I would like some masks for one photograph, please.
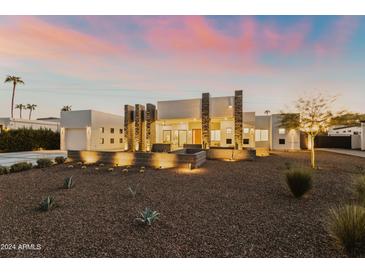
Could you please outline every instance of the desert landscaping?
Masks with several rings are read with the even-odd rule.
[[[365,159],[318,151],[319,170],[313,172],[313,189],[300,199],[295,199],[285,183],[285,171],[288,166],[309,166],[308,152],[285,153],[279,152],[268,157],[258,158],[253,161],[207,161],[203,167],[194,170],[182,169],[147,169],[142,173],[138,167],[130,167],[126,173],[125,167],[116,167],[91,165],[84,167],[75,163],[55,165],[51,167],[34,169],[0,176],[1,211],[0,236],[2,244],[33,244],[42,248],[31,250],[13,250],[8,246],[1,251],[0,257],[342,257],[346,255],[329,236],[326,227],[329,208],[354,200],[351,186],[353,177],[365,164]],[[159,212],[158,218],[150,225],[142,225],[135,220],[146,207]],[[54,209],[44,212],[39,210],[38,205],[46,196],[53,196],[55,203]],[[74,186],[68,190],[63,187],[64,180],[72,175]]]

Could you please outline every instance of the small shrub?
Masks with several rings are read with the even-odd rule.
[[[74,168],[74,166],[73,165],[69,165],[66,167],[70,168]]]
[[[115,168],[112,167],[108,168],[108,170],[109,172],[113,172],[115,170],[113,169]]]
[[[128,169],[126,168],[121,171],[124,173],[128,173]]]
[[[291,169],[286,172],[286,179],[288,187],[296,198],[300,198],[301,197],[312,188],[312,175],[309,171],[302,169]]]
[[[128,190],[132,195],[134,199],[136,195],[137,195],[139,187],[139,184],[137,184],[134,188],[131,186],[128,187]]]
[[[24,162],[21,162],[11,165],[10,170],[10,172],[18,172],[31,169],[33,167],[32,163]]]
[[[139,171],[140,173],[144,173],[145,171],[145,169],[140,169]]]
[[[356,178],[355,177],[354,186],[354,190],[357,197],[357,200],[363,205],[365,205],[365,175],[361,175]]]
[[[48,196],[48,197],[44,199],[41,203],[39,207],[39,209],[43,211],[47,211],[53,208],[54,208],[55,204],[55,201],[53,197],[52,196]]]
[[[87,169],[87,166],[83,165],[82,164],[81,169]]]
[[[99,167],[95,167],[95,170],[98,171],[99,169]]]
[[[71,189],[74,185],[73,177],[72,176],[67,178],[64,180],[64,188],[67,189]]]
[[[104,167],[104,165],[105,164],[101,163],[100,162],[99,167]]]
[[[66,158],[62,156],[59,156],[55,158],[55,161],[57,164],[61,164],[65,163],[66,159]]]
[[[347,205],[339,207],[330,209],[330,214],[328,228],[330,236],[334,239],[339,246],[345,250],[348,255],[352,257],[360,255],[364,253],[365,245],[365,208],[361,206],[355,205]]]
[[[159,213],[156,211],[154,211],[149,208],[145,208],[145,210],[141,212],[140,213],[140,217],[137,217],[136,220],[138,222],[141,224],[146,225],[150,225],[155,221],[158,219]]]
[[[43,168],[52,166],[53,162],[50,159],[44,158],[40,159],[38,159],[37,162],[37,167],[39,168]]]
[[[0,175],[8,174],[10,172],[8,167],[0,166]]]

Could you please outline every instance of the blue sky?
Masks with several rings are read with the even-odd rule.
[[[212,96],[232,95],[235,89],[242,89],[244,93],[244,107],[246,111],[255,111],[259,114],[268,109],[275,112],[285,109],[299,96],[321,92],[339,95],[337,108],[345,108],[352,111],[364,112],[365,94],[365,17],[351,16],[40,16],[0,16],[0,76],[13,75],[21,76],[27,84],[17,87],[16,103],[33,103],[38,105],[34,117],[57,116],[62,105],[72,105],[73,109],[92,109],[121,114],[124,104],[145,103],[171,99],[200,97],[202,92],[210,92]],[[0,116],[10,116],[11,85],[0,84]]]

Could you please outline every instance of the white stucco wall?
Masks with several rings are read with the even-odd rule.
[[[281,118],[281,114],[273,114],[272,117],[271,128],[272,140],[271,138],[272,145],[271,145],[273,150],[300,150],[300,131],[295,129],[285,129],[285,134],[281,134],[279,133],[279,129],[283,127],[280,126]],[[285,144],[279,144],[279,139],[285,139]]]
[[[123,132],[124,128],[124,120],[122,116],[102,112],[91,110],[82,110],[78,111],[61,112],[61,149],[65,150],[68,148],[76,149],[99,150],[123,150],[125,141]],[[115,129],[113,134],[110,129]],[[110,139],[115,139],[113,144]],[[102,138],[104,139],[104,143],[101,142]],[[85,134],[81,133],[85,130]],[[102,132],[102,127],[105,130]]]
[[[191,119],[189,118],[201,119],[201,99],[189,99],[187,100],[164,101],[157,102],[158,120],[171,119]]]
[[[225,97],[211,97],[210,100],[210,117],[222,118],[225,117],[233,117],[234,113],[234,96],[227,96]]]
[[[59,122],[55,122],[43,120],[32,120],[16,118],[13,119],[9,118],[0,118],[0,126],[1,124],[3,129],[13,129],[26,128],[41,129],[41,128],[45,129],[49,129],[53,131],[59,131],[60,129],[60,124]]]

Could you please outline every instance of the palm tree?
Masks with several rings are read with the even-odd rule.
[[[272,112],[270,110],[266,110],[263,112],[267,115],[268,115]]]
[[[14,101],[16,85],[19,84],[24,84],[24,82],[20,77],[14,76],[9,76],[9,74],[6,78],[4,83],[8,83],[12,82],[13,84],[12,100],[11,107],[11,118],[15,117],[14,116],[13,114],[14,108]]]
[[[36,109],[37,105],[33,104],[27,104],[27,107],[26,107],[29,111],[29,120],[31,120],[31,117],[32,111]]]
[[[71,107],[73,106],[70,105],[65,105],[67,106],[63,106],[61,110],[62,111],[71,111]]]
[[[22,110],[25,109],[26,109],[26,105],[22,104],[18,104],[14,107],[17,109],[19,109],[20,113],[20,119],[22,119]]]

